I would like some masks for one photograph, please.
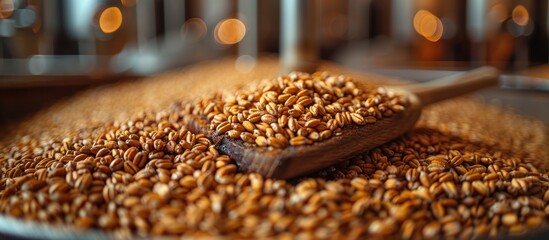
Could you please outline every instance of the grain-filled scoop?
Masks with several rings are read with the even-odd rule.
[[[372,86],[356,81],[349,77],[322,72],[311,74],[297,72],[264,81],[254,86],[248,86],[238,91],[225,93],[215,93],[210,96],[200,98],[186,105],[185,109],[188,123],[191,128],[212,138],[218,150],[234,159],[242,170],[256,172],[266,177],[281,178],[290,178],[309,173],[345,160],[383,144],[403,134],[413,128],[421,113],[423,106],[497,84],[499,71],[490,67],[483,67],[474,70],[424,83],[401,86]]]

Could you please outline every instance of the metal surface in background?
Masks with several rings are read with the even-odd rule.
[[[320,14],[321,0],[302,0],[298,1],[292,0],[281,0],[281,11],[283,16],[281,19],[281,33],[280,46],[281,66],[284,72],[295,70],[311,72],[314,71],[319,63],[319,42]]]
[[[300,1],[284,0],[251,1],[247,0],[224,1],[208,0],[155,0],[147,1],[123,0],[51,0],[47,1],[27,0],[2,0],[2,12],[0,16],[0,76],[15,76],[94,75],[99,78],[106,75],[117,76],[121,73],[147,75],[200,60],[188,53],[197,50],[202,56],[214,52],[223,55],[238,53],[243,67],[253,66],[253,59],[263,52],[279,53],[283,63],[293,70],[312,70],[319,58],[331,60],[351,45],[351,51],[369,48],[362,56],[394,67],[402,67],[403,63],[417,63],[432,67],[444,62],[458,62],[462,65],[487,64],[508,70],[519,70],[535,65],[549,62],[549,1],[483,0],[449,0],[442,2],[434,0],[304,0]],[[215,30],[222,21],[229,18],[240,19],[248,30],[239,44],[220,44],[215,41]],[[205,26],[198,38],[188,35],[188,30],[201,24]]]
[[[2,8],[3,14],[0,19],[0,87],[20,87],[54,81],[56,85],[60,80],[55,76],[74,76],[73,85],[79,80],[86,84],[90,78],[94,79],[148,75],[227,54],[228,47],[218,44],[213,37],[213,31],[219,19],[230,16],[230,3],[223,7],[217,6],[223,14],[214,17],[214,21],[205,22],[199,18],[193,19],[193,12],[187,19],[186,8],[190,1],[157,0],[153,1],[143,1],[85,0],[81,1],[61,0],[53,0],[44,2],[28,1],[13,1],[14,5],[8,9]],[[204,5],[209,8],[216,3],[197,2],[193,5]],[[17,24],[18,18],[24,18],[21,24]],[[2,4],[12,0],[2,0]],[[14,13],[5,16],[5,12]]]

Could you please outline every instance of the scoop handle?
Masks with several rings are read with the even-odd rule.
[[[428,82],[404,86],[405,89],[417,95],[421,101],[423,105],[427,105],[447,99],[472,92],[487,87],[498,85],[499,70],[493,67],[486,66],[478,68],[465,72],[452,75]]]

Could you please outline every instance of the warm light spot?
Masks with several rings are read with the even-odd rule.
[[[202,19],[198,18],[191,18],[186,21],[182,27],[181,31],[182,37],[187,39],[194,40],[199,40],[203,38],[206,35],[207,31],[207,26],[205,22]]]
[[[524,6],[519,4],[513,9],[512,14],[512,18],[515,23],[520,26],[526,26],[528,23],[529,19],[529,15],[528,11]]]
[[[241,41],[244,36],[246,32],[246,28],[242,21],[233,18],[231,19],[226,19],[219,22],[216,27],[214,31],[214,35],[217,42],[221,44],[235,44]]]
[[[435,35],[438,29],[438,26],[437,17],[433,15],[426,15],[421,22],[420,27],[420,31],[418,32],[422,33],[420,34],[426,37]]]
[[[434,42],[436,42],[440,40],[443,35],[444,31],[444,27],[440,18],[436,17],[435,19],[436,23],[436,30],[433,34],[429,36],[425,36],[427,40]]]
[[[415,15],[413,21],[413,25],[415,30],[419,33],[420,31],[421,25],[423,21],[423,19],[427,16],[432,15],[429,11],[423,10],[419,10]]]
[[[0,19],[4,18],[8,18],[12,16],[14,8],[14,5],[13,0],[0,0]]]
[[[430,12],[425,10],[419,10],[415,15],[413,21],[414,28],[416,32],[430,41],[435,42],[440,40],[443,34],[443,25],[441,19],[436,16]]]
[[[121,0],[122,5],[126,7],[130,7],[135,5],[137,1],[138,0]]]
[[[110,7],[102,11],[99,20],[99,25],[101,29],[104,33],[110,33],[114,32],[119,29],[122,23],[123,16],[119,8],[115,7]]]

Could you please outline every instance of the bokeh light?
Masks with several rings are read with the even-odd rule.
[[[414,17],[413,21],[413,25],[416,32],[428,40],[434,42],[436,42],[440,40],[443,34],[443,30],[444,28],[441,19],[436,16],[430,12],[422,9],[417,12]]]
[[[198,18],[189,18],[183,25],[181,31],[182,36],[184,39],[188,39],[196,41],[201,39],[206,35],[207,31],[207,26],[206,24],[202,19]]]
[[[8,18],[12,16],[14,9],[14,4],[13,0],[0,0],[0,19],[4,18]]]
[[[100,15],[99,21],[99,25],[101,29],[104,33],[110,33],[114,32],[119,29],[122,23],[123,17],[121,12],[119,8],[117,7],[109,7],[102,11]]]
[[[520,26],[524,26],[528,25],[529,19],[529,14],[527,8],[520,4],[513,9],[512,14],[512,19],[516,24]]]
[[[229,19],[225,19],[220,21],[215,28],[214,32],[214,36],[216,41],[221,44],[229,45],[231,44],[235,44],[241,41],[245,35],[246,31],[246,28],[243,22],[234,18]]]

